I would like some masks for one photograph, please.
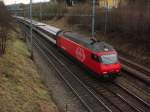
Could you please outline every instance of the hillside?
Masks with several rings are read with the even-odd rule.
[[[30,60],[30,54],[27,49],[26,44],[21,40],[16,37],[21,37],[17,35],[13,32],[9,34],[8,46],[6,50],[6,54],[1,57],[0,58],[0,112],[58,112],[56,105],[53,103],[52,98],[49,94],[49,92],[40,79],[37,69],[32,60]]]

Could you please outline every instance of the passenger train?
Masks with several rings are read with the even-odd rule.
[[[51,40],[51,43],[56,44],[57,47],[61,49],[65,52],[70,56],[74,58],[75,60],[79,62],[95,74],[96,76],[101,77],[107,77],[118,76],[121,70],[121,65],[118,59],[118,55],[115,49],[110,45],[104,42],[98,42],[76,33],[68,31],[64,31],[60,29],[46,24],[33,21],[33,27],[35,27],[34,31],[36,29],[37,29],[44,33],[47,37],[50,42]],[[29,25],[30,21],[31,20],[20,17],[17,17],[18,20],[23,23]]]

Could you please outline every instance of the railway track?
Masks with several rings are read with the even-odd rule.
[[[128,87],[128,91],[132,94],[141,98],[138,99],[143,98],[141,99],[145,101],[143,102],[150,104],[150,92],[148,88],[144,86],[143,88],[143,86],[141,87],[136,84],[133,82],[129,80],[124,77],[120,77],[119,80],[116,80],[115,83],[122,86],[127,90]]]
[[[106,104],[92,92],[79,78],[74,75],[74,73],[73,73],[64,65],[62,61],[57,58],[51,51],[51,53],[49,56],[48,53],[45,52],[45,48],[42,47],[40,43],[40,42],[35,39],[37,37],[34,37],[34,45],[45,58],[46,60],[47,58],[47,62],[50,63],[57,72],[59,75],[71,89],[76,96],[77,94],[77,96],[83,104],[87,109],[90,112],[112,112],[111,109],[109,109]]]
[[[136,63],[121,56],[119,56],[119,59],[127,66],[132,66],[132,68],[138,70],[138,71],[143,73],[147,76],[150,77],[150,69],[141,65],[140,65]]]
[[[112,107],[110,105],[110,108],[114,108],[115,107],[117,110],[120,111],[126,110],[124,111],[129,111],[133,110],[131,111],[142,112],[146,112],[147,110],[147,108],[144,108],[144,104],[145,105],[149,108],[149,105],[142,100],[141,100],[142,99],[138,97],[133,94],[131,94],[128,90],[123,87],[120,87],[120,84],[119,87],[119,88],[123,88],[124,92],[125,90],[127,94],[128,92],[127,96],[129,93],[129,95],[134,97],[137,99],[136,100],[139,100],[137,101],[136,101],[136,105],[132,104],[131,101],[129,101],[124,98],[124,97],[119,94],[117,94],[113,91],[111,90],[110,92],[110,89],[108,94],[108,87],[106,91],[105,89],[107,88],[105,88],[101,89],[101,92],[100,91],[98,95],[99,95],[101,94],[101,96],[105,97],[105,99],[107,99],[108,101],[108,96],[106,98],[106,96],[106,92],[109,96],[110,94],[110,93],[114,94],[112,95],[111,96],[109,100],[110,101],[110,99],[112,99],[111,97],[112,97],[114,98],[111,102],[116,102],[113,100],[116,100],[117,104],[117,105],[115,105],[114,106],[114,107]],[[141,106],[142,104],[138,104],[138,105],[137,107],[137,102],[140,100],[142,103],[143,103],[143,106]],[[123,103],[119,102],[118,101],[119,101],[118,96],[121,100],[123,102],[125,103]],[[78,76],[81,78],[81,75]],[[103,87],[106,87],[104,84]],[[134,98],[133,100],[132,98],[132,101],[135,100]],[[129,106],[125,106],[124,105],[128,105]],[[58,54],[54,54],[57,55],[58,57]],[[119,105],[117,108],[117,106],[118,104]],[[89,85],[90,84],[86,85],[89,86]],[[109,88],[113,88],[111,87],[109,87]],[[105,94],[103,94],[101,93],[105,93]],[[116,83],[115,85],[117,85]],[[95,93],[97,93],[96,91]],[[116,95],[117,97],[115,97]],[[120,107],[122,108],[118,108]],[[124,109],[122,110],[120,109]],[[120,104],[121,103],[121,104],[121,105]],[[121,107],[122,104],[123,106],[122,105]]]
[[[122,64],[123,68],[124,71],[129,73],[133,75],[132,76],[136,77],[137,78],[147,84],[150,85],[150,69],[140,65],[136,63],[121,56],[119,56],[119,58]]]
[[[149,103],[146,102],[137,96],[129,92],[128,89],[122,86],[117,83],[113,83],[109,84],[111,85],[110,87],[105,85],[106,84],[96,85],[97,83],[99,84],[98,82],[94,83],[93,82],[89,84],[89,78],[88,81],[83,83],[83,84],[87,84],[88,87],[91,87],[90,91],[94,94],[97,94],[94,96],[101,97],[100,100],[102,102],[103,102],[102,104],[108,103],[106,104],[108,105],[106,110],[108,111],[112,111],[117,112],[117,111],[121,112],[123,111],[140,112],[148,112],[149,107]],[[57,62],[59,58],[57,57],[56,56],[58,55],[59,56],[57,53],[55,56],[54,54],[54,50],[51,49],[51,51],[48,49],[47,48],[48,45],[46,44],[45,49],[43,45],[41,45],[43,49],[44,48],[43,52],[44,51],[45,51],[47,55],[48,52],[51,52],[54,56],[52,57],[55,57],[57,58]],[[128,100],[125,99],[127,98],[121,95],[122,93],[118,93],[114,92],[115,89],[116,91],[116,87],[118,91],[125,91],[123,92],[124,94],[126,92],[125,96],[131,95],[130,96],[130,101]],[[73,72],[69,70],[70,68],[67,69],[76,77],[79,79],[77,75],[77,73],[73,73]],[[64,63],[61,59],[60,64],[61,62],[64,67],[65,65]],[[98,86],[102,86],[102,87],[98,89],[97,85]],[[80,79],[81,78],[81,74],[79,74]],[[116,101],[116,104],[113,103]],[[46,52],[45,50],[46,48],[47,50]],[[135,104],[132,102],[136,102]],[[92,83],[93,85],[91,88]],[[47,42],[43,42],[45,43]],[[52,52],[53,50],[53,54]],[[99,111],[98,109],[97,111]],[[97,86],[94,86],[95,85]],[[112,89],[113,87],[113,90]],[[138,103],[139,102],[141,103]]]

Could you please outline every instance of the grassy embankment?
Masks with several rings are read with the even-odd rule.
[[[30,54],[27,49],[26,44],[20,39],[18,39],[18,35],[15,35],[17,34],[13,32],[9,35],[8,46],[6,52],[6,54],[1,57],[0,58],[0,112],[58,112],[58,110],[55,104],[53,103],[52,98],[49,94],[47,89],[43,84],[38,74],[36,66],[34,64],[30,58]]]

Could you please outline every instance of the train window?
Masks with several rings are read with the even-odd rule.
[[[110,54],[108,55],[103,55],[102,54],[101,59],[104,64],[113,64],[118,62],[118,59],[117,54]]]
[[[100,60],[98,56],[94,54],[91,55],[91,56],[93,60],[97,61],[95,62],[100,62]]]

